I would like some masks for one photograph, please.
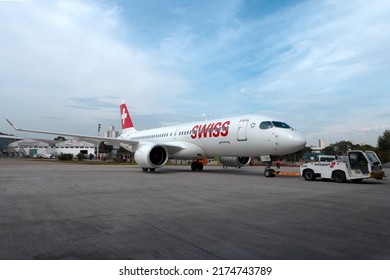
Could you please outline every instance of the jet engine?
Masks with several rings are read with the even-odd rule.
[[[152,144],[148,144],[143,146],[135,152],[134,158],[137,163],[138,164],[143,168],[158,168],[164,166],[168,159],[168,152],[166,148],[164,146]]]
[[[249,163],[251,159],[250,157],[220,157],[220,161],[223,165],[231,167],[242,167],[249,164]]]

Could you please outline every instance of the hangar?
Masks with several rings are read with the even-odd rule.
[[[91,154],[95,154],[95,144],[90,142],[82,141],[80,141],[76,139],[72,139],[68,140],[59,142],[56,143],[56,150],[57,154],[66,153],[71,153],[75,156],[80,153],[88,155]]]
[[[63,141],[59,141],[38,139],[23,139],[18,141],[10,143],[9,145],[4,148],[4,153],[13,156],[29,157],[33,157],[39,155],[43,155],[46,157],[50,157],[50,155],[55,155],[63,153],[66,154],[72,154],[75,156],[80,153],[87,154],[95,154],[95,144],[89,142],[72,139]]]
[[[12,135],[5,134],[0,132],[0,157],[4,156],[3,155],[3,151],[5,151],[5,148],[11,143],[19,140],[22,138]]]

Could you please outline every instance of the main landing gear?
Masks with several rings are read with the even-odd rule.
[[[198,161],[195,161],[191,163],[191,170],[194,171],[202,171],[204,166],[202,162]]]
[[[143,173],[144,172],[149,172],[147,171],[154,172],[155,172],[155,168],[142,168]]]

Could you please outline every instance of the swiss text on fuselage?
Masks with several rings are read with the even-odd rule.
[[[229,129],[230,121],[226,121],[224,122],[220,122],[212,123],[201,125],[195,125],[192,129],[191,134],[191,138],[194,139],[198,138],[217,137],[225,137],[229,134]]]

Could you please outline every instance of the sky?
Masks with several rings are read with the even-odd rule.
[[[320,138],[324,139],[326,145],[345,140],[358,144],[377,145],[377,140],[390,125],[390,1],[375,0],[365,1],[327,1],[203,0],[155,0],[15,1],[0,1],[0,115],[7,117],[18,127],[96,135],[98,122],[105,131],[112,125],[120,129],[119,105],[123,99],[127,102],[135,127],[140,130],[194,121],[245,114],[258,114],[284,121],[304,135],[308,145],[317,146]],[[0,121],[0,132],[26,137],[33,137],[38,135],[15,132],[4,119]]]

